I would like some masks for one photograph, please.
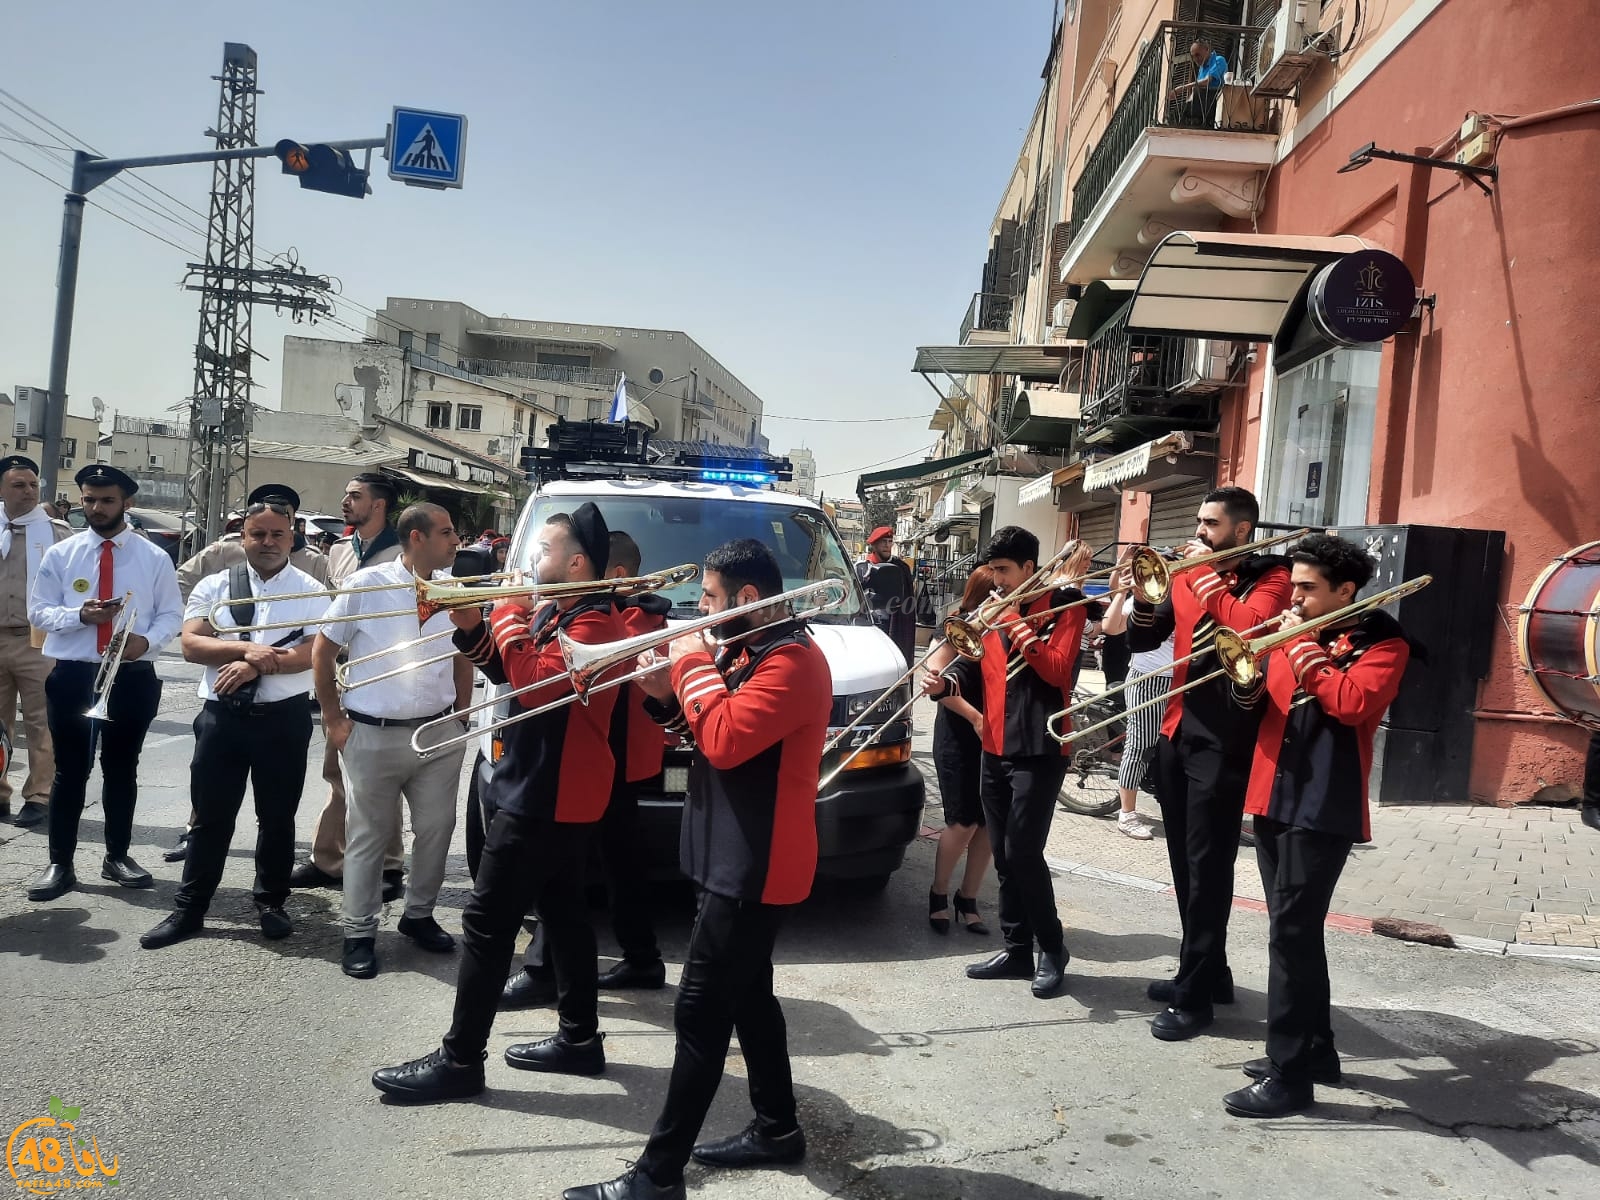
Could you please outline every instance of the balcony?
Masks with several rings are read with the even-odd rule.
[[[959,345],[980,344],[1004,345],[1012,342],[1011,323],[1015,297],[1008,295],[981,292],[974,295],[961,324]]]
[[[601,369],[501,359],[464,358],[461,365],[464,369],[483,376],[537,380],[570,385],[603,388],[614,392],[620,373],[614,369]]]
[[[1078,442],[1102,449],[1118,449],[1176,430],[1211,430],[1218,420],[1218,396],[1226,379],[1227,361],[1214,362],[1210,350],[1216,344],[1193,338],[1129,333],[1127,325],[1129,305],[1087,342]]]
[[[1274,101],[1250,97],[1248,85],[1232,81],[1252,73],[1262,30],[1250,26],[1164,21],[1136,63],[1128,87],[1074,183],[1068,246],[1059,267],[1060,282],[1086,284],[1100,278],[1136,277],[1155,244],[1172,229],[1216,229],[1227,218],[1246,218],[1258,206],[1265,173],[1276,158],[1278,112]],[[1208,100],[1189,89],[1196,72],[1187,49],[1201,37],[1228,60],[1232,70],[1220,93]]]

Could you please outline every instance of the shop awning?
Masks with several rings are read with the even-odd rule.
[[[1031,384],[1018,393],[1013,404],[1011,420],[1012,427],[1006,434],[1007,441],[1016,444],[1043,447],[1070,447],[1075,426],[1080,416],[1080,394],[1075,391],[1068,391],[1046,384]]]
[[[942,373],[954,376],[984,374],[1014,375],[1026,381],[1056,383],[1071,359],[1082,352],[1080,347],[1058,344],[1027,345],[987,346],[983,345],[918,347],[912,370],[922,374]]]
[[[953,476],[991,457],[992,450],[982,449],[940,459],[930,460],[906,466],[863,474],[858,480],[857,489],[858,496],[869,490],[891,487],[901,487],[924,484]]]
[[[1130,300],[1138,284],[1132,280],[1096,280],[1087,285],[1079,299],[1063,335],[1070,340],[1087,340]]]
[[[1354,235],[1306,237],[1178,231],[1166,236],[1154,251],[1137,284],[1128,321],[1129,332],[1264,341],[1276,338],[1288,311],[1310,276],[1321,266],[1367,245]]]
[[[1017,501],[1018,505],[1026,505],[1049,499],[1053,496],[1055,470],[1051,471],[1031,481],[1022,487],[1018,492]]]
[[[423,488],[451,490],[467,495],[500,494],[495,488],[490,486],[416,471],[404,467],[391,466],[383,468],[389,473],[403,478]]]
[[[1197,447],[1195,434],[1179,431],[1148,442],[1124,452],[1089,465],[1083,475],[1082,488],[1085,493],[1109,489],[1156,491],[1200,478],[1210,478],[1214,451]]]

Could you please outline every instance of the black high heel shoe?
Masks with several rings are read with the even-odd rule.
[[[934,915],[943,912],[948,912],[949,906],[949,895],[929,891],[929,914],[928,921],[931,928],[937,933],[944,935],[948,934],[951,923],[948,915],[942,917]]]
[[[975,897],[970,898],[962,896],[958,890],[954,896],[954,904],[957,915],[961,918],[971,917],[977,918],[979,914]],[[990,931],[980,918],[969,921],[963,920],[963,926],[969,933],[981,936],[988,936]]]

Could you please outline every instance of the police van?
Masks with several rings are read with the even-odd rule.
[[[711,550],[734,538],[753,537],[773,549],[784,575],[785,591],[829,578],[847,588],[847,602],[811,619],[809,627],[832,672],[834,699],[831,723],[835,731],[853,722],[906,671],[902,653],[872,622],[858,581],[833,525],[817,502],[771,488],[787,471],[787,461],[729,447],[677,444],[651,446],[646,426],[560,420],[549,430],[550,447],[524,450],[524,465],[533,490],[516,522],[506,566],[532,569],[535,533],[551,516],[593,501],[613,531],[627,531],[641,547],[643,574],[703,561]],[[920,829],[925,799],[924,778],[911,760],[911,723],[903,717],[881,732],[817,797],[818,877],[850,881],[866,891],[884,886]],[[653,878],[671,878],[678,874],[679,832],[692,751],[669,738],[663,774],[639,787],[639,837]],[[470,787],[469,820],[479,816],[476,800],[502,747],[498,732],[482,732]],[[657,593],[672,602],[669,621],[699,617],[700,580]],[[911,696],[906,681],[853,732],[848,744],[858,745]],[[844,746],[825,757],[820,770],[825,777],[848,751]],[[479,728],[508,712],[509,702],[478,715]]]

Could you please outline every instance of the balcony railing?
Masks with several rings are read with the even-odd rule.
[[[960,334],[960,344],[965,345],[970,334],[975,330],[1009,333],[1014,302],[1014,296],[980,292],[974,295],[962,322]]]
[[[1127,325],[1129,305],[1087,342],[1080,433],[1085,435],[1113,421],[1165,423],[1168,428],[1199,428],[1217,420],[1216,386],[1202,381],[1197,370],[1199,342],[1194,338],[1130,333]]]
[[[536,380],[575,385],[615,389],[619,373],[616,369],[598,369],[566,365],[538,363],[515,360],[470,358],[462,360],[465,368],[482,375]]]
[[[1241,77],[1252,71],[1263,30],[1248,26],[1169,21],[1160,23],[1156,37],[1147,45],[1134,70],[1131,81],[1097,145],[1089,155],[1073,191],[1071,237],[1076,238],[1120,168],[1146,130],[1153,127],[1218,129],[1219,94],[1196,93],[1187,87],[1197,75],[1188,48],[1202,38],[1227,59],[1234,76]]]

